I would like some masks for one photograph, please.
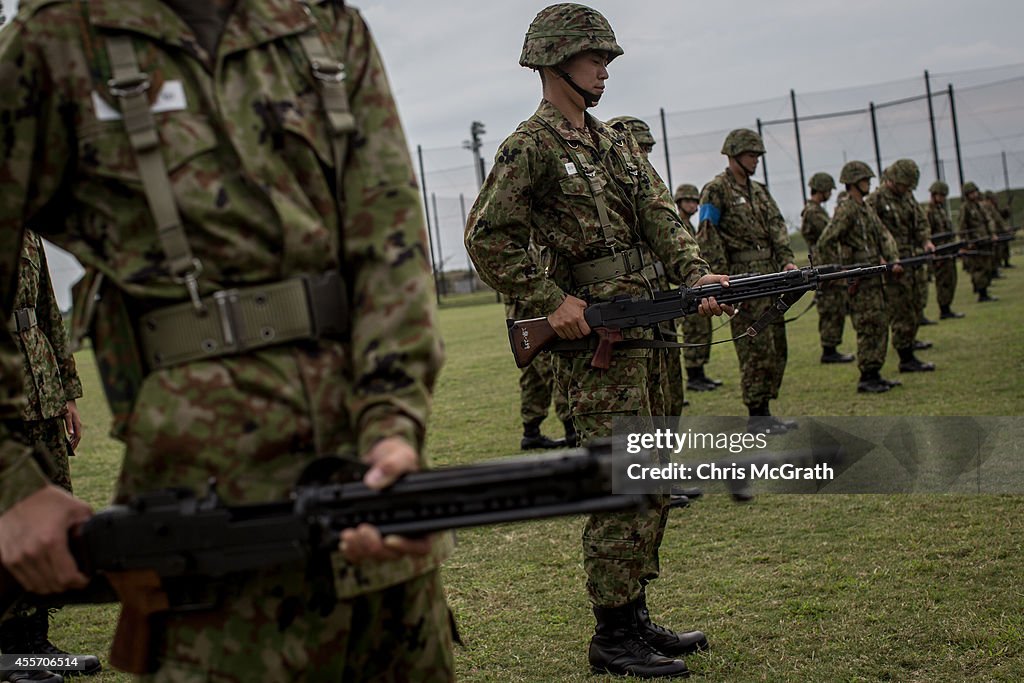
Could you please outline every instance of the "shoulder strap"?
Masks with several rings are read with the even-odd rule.
[[[130,36],[123,33],[107,37],[107,48],[112,75],[108,85],[111,95],[120,101],[124,122],[135,157],[144,190],[155,224],[170,274],[177,281],[185,285],[198,312],[205,310],[198,293],[198,277],[202,268],[200,261],[193,255],[179,215],[165,163],[159,148],[160,141],[147,95],[150,85],[150,77],[141,71]]]

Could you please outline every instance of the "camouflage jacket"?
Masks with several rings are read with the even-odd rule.
[[[976,201],[964,200],[960,208],[959,237],[964,240],[972,241],[985,239],[997,234],[997,229],[990,213],[986,211],[982,203]]]
[[[900,196],[883,184],[866,198],[866,202],[874,211],[896,241],[901,258],[923,253],[924,245],[930,238],[930,228],[923,211],[910,192]]]
[[[585,174],[593,173],[603,192],[612,232],[611,248],[622,252],[644,242],[664,264],[672,282],[690,285],[708,270],[693,239],[683,227],[666,187],[640,150],[632,136],[615,131],[588,114],[585,121],[592,136],[572,128],[562,112],[544,100],[535,113],[499,146],[493,167],[471,211],[466,225],[465,244],[483,280],[501,293],[526,301],[529,309],[550,314],[560,305],[568,291],[588,302],[620,294],[644,295],[648,289],[640,272],[584,287],[574,287],[570,273],[571,265],[612,254],[600,224],[597,207]],[[540,277],[540,267],[528,256],[527,247],[531,240],[544,248],[549,278]]]
[[[933,238],[933,243],[937,246],[955,241],[955,235],[946,233],[953,233],[952,221],[950,217],[945,204],[940,205],[930,201],[926,210],[926,215],[929,225],[931,235],[946,235],[945,237],[937,238]]]
[[[215,56],[206,54],[187,25],[160,0],[35,0],[22,3],[18,16],[0,34],[0,117],[6,133],[0,140],[0,295],[5,319],[12,309],[14,276],[24,225],[31,225],[89,267],[99,270],[135,311],[187,299],[186,289],[169,275],[116,98],[108,92],[107,36],[129,34],[142,70],[149,74],[161,152],[191,249],[204,266],[199,284],[204,294],[231,287],[278,281],[301,274],[339,270],[348,286],[351,340],[290,344],[157,370],[144,377],[120,432],[127,445],[118,497],[173,484],[200,488],[208,475],[217,474],[225,500],[240,502],[283,498],[312,456],[333,453],[356,457],[381,438],[398,435],[421,449],[434,384],[442,361],[421,203],[408,148],[380,56],[361,15],[340,3],[281,0],[239,0],[227,22]],[[342,203],[335,200],[335,164],[318,84],[297,38],[316,30],[347,70],[344,84],[356,125],[341,174]],[[0,432],[0,510],[6,509],[47,481],[24,448]],[[11,380],[17,350],[6,328],[0,335],[0,417],[13,414],[22,388]],[[411,575],[409,567],[379,572],[374,563],[347,573],[339,594],[373,590]],[[102,368],[116,368],[134,340],[113,334],[94,350]],[[111,322],[98,313],[97,325]]]
[[[851,199],[839,203],[832,219],[823,232],[818,242],[818,249],[825,253],[837,255],[840,263],[847,264],[861,263],[876,264],[882,257],[887,263],[899,259],[899,252],[894,238],[868,204]]]
[[[801,215],[802,221],[800,231],[806,242],[812,257],[816,257],[816,252],[815,248],[822,233],[828,223],[829,219],[828,213],[820,203],[812,199],[807,201]]]
[[[22,414],[24,420],[38,420],[56,417],[65,414],[67,402],[82,397],[82,386],[77,371],[74,358],[70,350],[62,316],[53,291],[42,240],[29,230],[24,238],[13,310],[33,310],[37,324],[14,334],[15,341],[22,353],[23,367],[23,383],[27,402]]]
[[[702,253],[714,272],[734,274],[749,272],[777,272],[794,260],[785,222],[777,205],[763,185],[750,179],[745,187],[739,184],[727,168],[707,184],[701,193],[697,239]]]
[[[987,202],[981,202],[981,206],[990,219],[994,236],[1006,232],[1006,222],[999,210],[996,206],[986,201]]]

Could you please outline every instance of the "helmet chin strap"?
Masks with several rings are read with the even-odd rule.
[[[552,67],[557,75],[563,79],[574,91],[582,97],[586,108],[597,106],[602,94],[594,94],[582,88],[576,84],[570,75],[559,66]]]

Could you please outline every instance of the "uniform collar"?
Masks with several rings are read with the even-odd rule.
[[[592,149],[596,149],[602,159],[614,143],[624,144],[622,134],[606,126],[599,120],[587,112],[584,113],[586,129],[596,132],[597,147],[595,148],[595,139],[588,132],[574,128],[558,108],[546,100],[542,100],[535,114],[539,118],[553,128],[565,141],[584,145]]]

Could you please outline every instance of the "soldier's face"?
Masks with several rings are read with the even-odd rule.
[[[739,164],[746,173],[751,176],[755,173],[759,162],[760,156],[758,153],[750,151],[740,153],[734,158],[737,164]]]
[[[933,203],[937,205],[943,205],[946,199],[946,196],[941,194],[936,193],[932,193],[931,196]]]
[[[856,186],[858,190],[862,195],[866,196],[870,193],[871,187],[871,180],[867,178],[859,180]]]
[[[562,64],[563,70],[570,75],[572,79],[578,86],[599,97],[604,92],[605,86],[604,82],[609,78],[608,65],[608,57],[606,53],[590,50],[575,55]]]
[[[681,213],[688,218],[697,212],[698,206],[698,202],[694,200],[686,199],[678,201],[678,206]]]

